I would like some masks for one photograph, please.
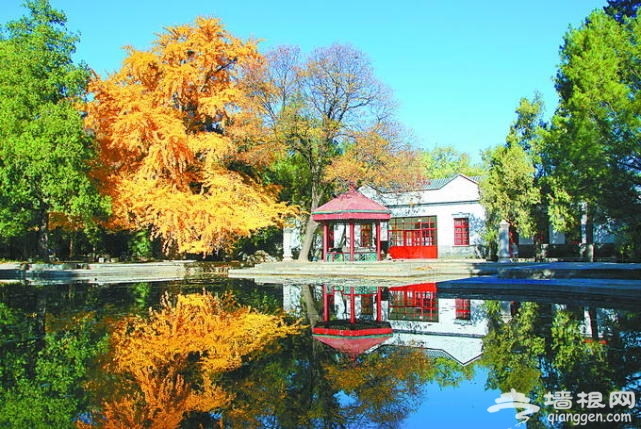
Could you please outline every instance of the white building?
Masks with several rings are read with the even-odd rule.
[[[380,232],[383,249],[390,258],[399,259],[474,258],[487,258],[487,246],[482,237],[485,227],[485,210],[480,201],[479,178],[459,174],[448,178],[434,179],[418,190],[405,192],[395,192],[364,186],[359,189],[360,193],[390,210],[391,216],[389,222],[381,224]],[[588,242],[587,223],[584,219],[580,231],[569,237],[563,233],[555,231],[550,227],[543,239],[542,257],[556,259],[579,258],[583,244]],[[352,232],[344,225],[337,223],[330,227],[331,237],[329,246],[345,253],[345,244],[353,241],[355,247],[366,255],[373,254],[369,244],[377,234],[373,234],[371,226],[357,224]],[[600,257],[610,256],[614,236],[612,231],[617,228],[611,223],[604,225],[592,225],[595,253],[600,252]],[[537,250],[531,237],[518,236],[518,247],[511,247],[510,251],[518,251],[518,258],[534,258]],[[297,234],[289,234],[283,248],[289,249],[296,247],[299,240]]]
[[[482,257],[479,248],[482,244],[481,235],[484,227],[485,211],[481,205],[478,179],[459,174],[445,179],[435,179],[421,189],[410,192],[389,192],[378,190],[368,186],[358,189],[361,193],[391,210],[392,214],[387,228],[382,237],[388,242],[388,253],[393,258],[439,258],[456,257],[475,258]]]
[[[429,258],[487,258],[486,247],[482,237],[485,226],[485,210],[480,202],[479,178],[459,174],[445,179],[434,179],[421,189],[409,192],[386,192],[367,186],[360,188],[361,193],[391,210],[391,219],[382,234],[387,243],[388,253],[394,259]],[[584,217],[575,238],[568,239],[565,233],[556,231],[550,226],[544,238],[545,248],[544,257],[557,258],[579,257],[583,246],[593,240],[595,253],[600,253],[602,257],[610,256],[614,236],[612,231],[616,229],[614,223],[598,224],[590,225]],[[518,236],[519,247],[512,247],[510,251],[517,251],[520,257],[533,258],[536,252],[533,239],[530,237]],[[591,239],[588,239],[587,228],[592,227]]]

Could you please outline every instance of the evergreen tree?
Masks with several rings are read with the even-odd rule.
[[[640,57],[641,23],[636,16],[622,23],[603,12],[594,12],[581,27],[568,32],[561,52],[562,60],[557,77],[557,89],[561,100],[541,149],[542,163],[545,167],[546,182],[550,189],[550,212],[556,228],[566,230],[576,223],[577,216],[581,214],[580,207],[588,207],[586,214],[595,216],[594,221],[616,220],[626,228],[632,243],[640,243],[641,223],[638,216],[641,205],[640,191],[641,187],[641,72]],[[641,249],[636,245],[637,258]]]
[[[482,155],[489,171],[480,183],[481,203],[486,211],[487,239],[491,244],[496,240],[499,224],[503,219],[509,222],[513,230],[526,237],[530,237],[537,231],[537,209],[541,199],[536,172],[536,151],[542,126],[541,118],[542,106],[540,99],[536,98],[532,101],[521,99],[519,106],[516,110],[517,118],[509,129],[505,144],[489,150]]]
[[[637,0],[608,0],[608,6],[604,7],[605,12],[609,15],[615,18],[617,21],[622,22],[624,21],[626,17],[636,17],[637,11],[641,3]]]
[[[86,66],[73,64],[72,57],[78,38],[65,30],[66,19],[63,13],[52,8],[47,0],[30,0],[25,2],[30,14],[0,29],[0,95],[0,239],[24,238],[29,230],[38,231],[38,249],[41,259],[49,259],[49,230],[54,224],[71,226],[88,225],[103,206],[88,175],[90,163],[94,156],[91,138],[84,131],[81,112],[76,108],[83,99],[90,72]]]

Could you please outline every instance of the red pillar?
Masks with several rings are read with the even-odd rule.
[[[350,323],[354,324],[356,320],[355,311],[355,288],[352,286],[350,289]]]
[[[325,261],[327,260],[328,245],[329,233],[329,223],[327,222],[323,222],[323,245],[322,260]]]
[[[380,221],[376,221],[376,255],[377,261],[381,261],[381,228]]]
[[[323,295],[323,321],[328,323],[329,319],[329,291],[326,285],[324,283],[322,287]]]
[[[376,322],[380,322],[382,318],[382,308],[381,310],[382,295],[381,288],[377,286],[376,299],[376,303],[377,307],[376,314]]]
[[[349,224],[350,236],[350,261],[354,261],[354,250],[355,238],[354,236],[355,232],[355,225],[353,220],[350,220]]]

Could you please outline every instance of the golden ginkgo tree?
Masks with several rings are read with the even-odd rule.
[[[227,247],[235,240],[261,228],[274,225],[293,210],[276,200],[276,190],[258,182],[256,171],[276,152],[253,136],[251,121],[244,120],[243,103],[246,98],[237,81],[247,66],[261,60],[254,42],[239,40],[226,31],[218,19],[197,17],[194,24],[167,28],[146,52],[130,48],[120,70],[103,79],[96,77],[89,86],[93,97],[87,108],[86,125],[96,134],[101,164],[95,173],[103,184],[102,191],[112,199],[113,213],[110,226],[133,230],[149,229],[155,237],[161,237],[166,249],[181,253],[207,253]]]
[[[279,339],[299,333],[302,327],[299,323],[287,323],[284,315],[263,314],[238,304],[229,295],[217,296],[204,292],[200,294],[179,295],[174,298],[164,295],[159,309],[149,311],[148,317],[134,316],[125,317],[116,323],[110,338],[110,352],[104,363],[105,377],[89,382],[87,387],[101,400],[93,427],[78,421],[77,428],[96,427],[110,429],[122,428],[133,429],[152,428],[171,429],[180,427],[185,417],[191,413],[225,412],[233,407],[234,394],[225,390],[217,381],[221,374],[237,369],[248,362],[267,345]]]

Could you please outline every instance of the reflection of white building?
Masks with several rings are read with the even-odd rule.
[[[487,334],[487,321],[483,307],[483,300],[467,300],[438,298],[438,317],[433,321],[390,320],[394,333],[394,337],[385,344],[421,347],[429,350],[431,354],[445,356],[453,359],[462,365],[466,365],[481,357],[483,337]],[[469,305],[469,317],[462,315],[460,307],[462,303]]]
[[[488,334],[488,320],[483,300],[459,298],[438,298],[435,285],[431,282],[397,287],[384,288],[381,310],[382,319],[390,324],[393,330],[393,337],[385,341],[382,345],[418,347],[426,349],[431,356],[441,356],[453,359],[461,365],[466,365],[475,361],[483,354],[483,338]],[[349,286],[325,287],[331,293],[331,298],[324,301],[329,304],[331,317],[336,320],[350,320],[352,309],[356,318],[360,320],[374,320],[377,316],[375,295],[369,297],[361,290],[359,295],[354,295],[354,305],[350,303]],[[581,305],[573,308],[563,304],[549,304],[553,313],[560,311],[572,311],[580,322],[579,329],[586,341],[603,341],[607,336],[607,329],[617,317],[617,310]],[[284,309],[299,317],[303,314],[301,287],[296,285],[283,285]],[[519,307],[519,301],[502,301],[500,313],[504,322],[508,324]],[[323,302],[323,285],[312,286],[315,301]]]
[[[487,320],[483,306],[483,301],[478,300],[451,298],[444,299],[437,296],[436,285],[432,283],[424,283],[390,288],[388,317],[394,332],[393,338],[387,341],[387,344],[398,345],[408,345],[427,349],[433,354],[442,355],[452,358],[462,365],[470,364],[482,355],[482,339],[487,333]]]
[[[392,337],[383,344],[390,345],[420,347],[428,350],[431,355],[445,356],[455,360],[462,365],[466,365],[478,359],[482,353],[482,341],[487,332],[487,321],[482,300],[456,299],[437,299],[434,284],[420,284],[386,289],[381,307],[382,319],[389,322],[394,331]],[[331,292],[331,296],[328,301],[332,318],[346,320],[350,319],[352,307],[358,319],[375,319],[377,312],[375,298],[356,294],[354,305],[349,302],[349,296],[339,288]],[[284,309],[297,315],[302,314],[303,308],[301,304],[301,286],[283,285]],[[314,297],[322,302],[323,286],[314,286]]]
[[[288,313],[290,313],[296,317],[303,315],[304,309],[302,305],[302,299],[301,286],[297,285],[291,285],[285,284],[282,286],[283,292],[283,310]]]

